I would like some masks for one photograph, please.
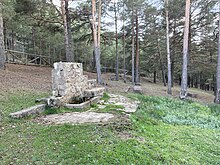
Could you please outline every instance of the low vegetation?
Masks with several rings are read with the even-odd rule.
[[[34,104],[34,99],[47,95],[43,93],[24,92],[24,93],[10,95],[5,99],[0,99],[0,108],[3,114],[2,122],[0,124],[0,135],[1,139],[0,146],[0,164],[96,164],[220,164],[220,123],[219,125],[220,117],[219,106],[215,105],[204,105],[190,101],[186,102],[174,99],[163,97],[151,97],[140,95],[129,95],[133,99],[137,99],[141,101],[138,111],[130,116],[131,122],[125,126],[122,120],[121,123],[113,123],[105,125],[95,124],[71,125],[44,125],[36,122],[31,118],[15,120],[8,117],[9,113]],[[112,108],[119,108],[114,106],[109,108],[111,113]]]

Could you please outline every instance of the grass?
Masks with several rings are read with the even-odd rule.
[[[213,105],[204,105],[194,102],[184,102],[177,99],[171,99],[163,97],[151,97],[136,95],[129,96],[135,99],[139,99],[141,103],[137,112],[131,115],[131,124],[123,129],[117,129],[111,124],[105,126],[96,124],[72,125],[44,125],[33,122],[30,118],[16,120],[8,118],[9,113],[35,104],[33,100],[46,95],[43,93],[24,92],[23,94],[19,93],[8,96],[8,98],[0,101],[0,107],[3,111],[3,119],[0,125],[0,164],[34,164],[38,165],[45,164],[142,164],[220,164],[220,149],[219,106]],[[118,135],[125,133],[132,135],[130,138],[122,138]]]
[[[110,98],[110,96],[106,93],[104,93],[103,97],[99,100],[104,100],[104,102],[107,102]]]
[[[124,114],[124,110],[123,112],[124,106],[120,105],[110,104],[106,104],[104,108],[98,108],[100,107],[96,106],[96,111],[95,109],[96,112],[105,113],[121,114]]]

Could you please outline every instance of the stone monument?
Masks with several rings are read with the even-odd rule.
[[[87,100],[94,97],[103,95],[105,88],[101,87],[97,87],[95,78],[94,80],[88,80],[88,76],[84,75],[83,74],[83,67],[81,63],[63,62],[56,62],[58,63],[54,63],[54,68],[52,71],[52,97],[50,97],[47,104],[52,106],[70,104],[80,100]]]

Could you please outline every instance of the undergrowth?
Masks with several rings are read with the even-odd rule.
[[[161,121],[167,123],[175,125],[187,125],[199,127],[203,128],[218,129],[220,128],[220,110],[218,105],[203,105],[196,102],[188,101],[183,101],[178,99],[174,99],[165,97],[157,97],[141,96],[137,96],[141,101],[141,105],[139,106],[139,110],[137,114],[137,118],[144,116],[152,119],[153,120]]]

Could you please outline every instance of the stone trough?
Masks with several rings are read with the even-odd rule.
[[[44,104],[43,104],[19,111],[20,112],[11,113],[10,116],[14,118],[18,118],[27,116],[31,114],[42,113],[45,109],[46,106],[53,107],[60,107],[62,106],[68,108],[78,108],[82,109],[89,106],[94,103],[98,101],[103,95],[105,89],[104,87],[100,87],[96,85],[96,80],[88,80],[88,76],[84,75],[83,74],[83,68],[81,63],[61,62],[57,62],[59,63],[54,63],[54,67],[52,71],[52,96],[47,98],[37,99],[36,102],[44,102]],[[37,106],[42,107],[38,110]]]

